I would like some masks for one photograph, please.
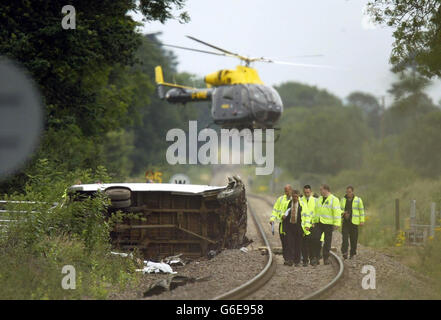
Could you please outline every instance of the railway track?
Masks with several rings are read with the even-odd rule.
[[[216,296],[213,300],[234,300],[245,299],[263,287],[273,276],[277,268],[274,255],[269,241],[259,219],[248,200],[248,207],[254,223],[268,251],[268,258],[265,266],[260,273],[245,283],[223,294]],[[344,264],[340,257],[338,257],[335,253],[331,251],[331,258],[335,262],[332,264],[336,270],[336,274],[334,278],[324,286],[307,295],[302,297],[300,300],[307,300],[318,299],[326,293],[340,281],[341,281],[344,269]],[[255,198],[262,200],[272,207],[272,203],[265,198],[258,195],[248,194],[248,197]]]

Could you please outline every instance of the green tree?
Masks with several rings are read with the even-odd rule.
[[[144,16],[147,21],[156,20],[160,21],[162,23],[169,19],[177,19],[181,22],[187,22],[191,19],[186,11],[182,11],[185,4],[186,0],[140,0],[138,5],[134,11],[140,11]],[[173,9],[181,11],[177,17],[172,14]]]
[[[439,177],[441,174],[441,147],[440,141],[441,133],[441,111],[437,110],[427,114],[422,117],[417,121],[413,122],[410,126],[399,139],[400,151],[401,156],[405,164],[410,166],[415,169],[415,171],[426,177]]]
[[[106,111],[96,104],[96,93],[107,82],[111,66],[117,63],[126,64],[133,62],[132,53],[139,44],[139,36],[135,31],[137,23],[125,13],[135,7],[131,2],[111,1],[92,2],[88,1],[76,1],[74,5],[76,10],[76,30],[64,30],[61,26],[62,13],[61,8],[66,4],[61,1],[20,2],[10,1],[8,5],[3,4],[0,10],[0,23],[3,27],[0,32],[0,54],[13,58],[23,64],[40,87],[46,103],[47,126],[57,129],[71,123],[80,127],[85,134],[99,133],[106,128],[106,118],[102,113]]]
[[[351,93],[346,99],[347,105],[351,106],[355,106],[361,109],[363,113],[365,120],[370,128],[372,129],[376,137],[380,137],[380,127],[381,115],[383,111],[382,107],[379,103],[377,98],[371,94],[358,91]]]
[[[332,106],[341,106],[342,104],[341,100],[336,96],[323,89],[296,82],[285,82],[275,87],[282,99],[285,108],[298,107],[309,107]]]
[[[46,114],[45,132],[39,149],[28,168],[39,158],[48,158],[67,170],[80,167],[89,167],[102,163],[105,159],[103,144],[107,141],[106,134],[135,124],[141,116],[138,110],[150,102],[149,95],[153,93],[153,87],[151,79],[138,70],[132,70],[128,67],[136,62],[134,55],[142,40],[136,28],[139,24],[127,14],[131,11],[142,12],[145,21],[158,20],[162,22],[172,18],[177,18],[182,22],[188,21],[187,13],[181,11],[186,0],[144,1],[106,1],[94,2],[79,0],[70,3],[76,8],[76,30],[65,30],[60,26],[63,16],[61,9],[67,3],[60,1],[39,0],[41,1],[4,1],[0,9],[0,54],[8,57],[22,64],[37,83],[43,95]],[[21,172],[0,185],[0,191],[22,186],[27,178]],[[176,9],[181,12],[176,17],[171,13]]]
[[[441,43],[439,39],[441,38],[441,2],[438,0],[410,0],[406,1],[388,0],[373,0],[368,3],[368,11],[374,18],[376,22],[390,26],[395,27],[393,35],[395,39],[391,56],[391,63],[394,65],[395,71],[403,71],[409,65],[416,64],[420,73],[425,76],[441,76]]]
[[[132,175],[136,175],[141,173],[151,167],[165,164],[165,152],[169,144],[165,138],[168,130],[179,127],[185,130],[188,126],[188,120],[197,120],[199,111],[202,106],[196,106],[192,104],[182,105],[173,105],[165,101],[159,99],[155,93],[151,92],[149,96],[150,101],[141,108],[139,108],[140,118],[134,126],[130,126],[125,129],[133,131],[134,143],[134,149],[130,157],[133,164]],[[162,48],[158,39],[158,34],[150,34],[142,38],[142,43],[137,52],[136,58],[141,62],[133,66],[133,71],[140,72],[148,77],[150,82],[154,84],[154,69],[157,65],[161,65],[167,81],[181,83],[189,85],[196,85],[192,82],[197,81],[192,75],[186,73],[176,74],[176,57],[169,51]]]
[[[385,134],[398,134],[405,131],[411,124],[413,122],[419,121],[422,116],[437,109],[429,96],[423,91],[430,83],[430,81],[415,73],[403,72],[399,74],[399,80],[393,84],[389,92],[394,96],[395,100],[391,107],[386,110],[384,114],[384,121],[383,125]]]
[[[334,175],[343,169],[358,168],[362,162],[362,152],[364,143],[370,138],[366,125],[363,120],[363,115],[357,107],[322,107],[312,110],[305,108],[298,108],[287,110],[281,122],[282,132],[280,139],[276,146],[276,157],[278,164],[291,171],[297,176],[308,173]]]
[[[106,134],[103,146],[103,152],[105,156],[103,164],[107,169],[114,179],[122,180],[122,181],[132,173],[133,163],[130,158],[134,148],[133,137],[133,132],[121,129],[117,131],[111,131]]]

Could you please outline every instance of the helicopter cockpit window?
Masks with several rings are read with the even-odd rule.
[[[281,99],[279,95],[274,88],[270,87],[270,91],[272,96],[272,99],[271,99],[276,105],[281,106],[283,105],[281,104],[283,104]]]
[[[223,99],[234,100],[234,87],[224,87],[222,93],[222,97]]]
[[[261,90],[259,86],[255,85],[254,86],[250,86],[250,95],[251,99],[259,103],[265,104],[267,101],[263,91]]]

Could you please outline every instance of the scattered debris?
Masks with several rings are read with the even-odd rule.
[[[244,241],[242,244],[243,247],[246,247],[253,243],[254,241],[253,239],[249,239],[246,237],[245,236]]]
[[[209,280],[211,276],[201,277],[202,278],[197,278],[182,276],[172,276],[167,279],[163,279],[159,280],[150,286],[148,290],[144,292],[143,297],[147,297],[160,294],[166,291],[170,291],[180,286],[187,285],[185,284]]]
[[[172,256],[167,257],[161,260],[161,262],[165,263],[169,265],[173,265],[184,266],[186,265],[186,262],[181,258],[182,254],[181,252],[180,254]]]
[[[213,258],[218,254],[217,251],[214,250],[210,250],[207,255],[208,257],[208,259],[212,259]]]
[[[273,254],[278,254],[276,255],[283,254],[283,252],[282,247],[274,247],[272,250]]]
[[[259,247],[258,249],[262,255],[268,255],[268,248],[266,247]]]
[[[143,269],[136,269],[136,271],[146,273],[165,273],[176,274],[169,265],[165,263],[159,263],[148,261],[144,261],[145,265]]]
[[[126,254],[128,253],[123,253],[115,252],[111,251],[110,253],[113,255],[117,255],[123,257],[128,257],[133,258],[133,254],[132,253]]]
[[[243,248],[240,248],[240,252],[241,251],[245,253],[248,253],[249,250],[245,247],[241,247]]]

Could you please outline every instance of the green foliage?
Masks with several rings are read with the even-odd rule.
[[[132,158],[130,152],[134,147],[142,154],[153,155],[156,162],[158,152],[151,152],[155,143],[162,139],[169,119],[180,119],[171,123],[171,127],[181,122],[177,107],[172,116],[155,111],[150,115],[150,108],[164,111],[154,98],[153,69],[156,64],[162,64],[165,70],[175,65],[174,57],[158,47],[158,42],[148,41],[135,30],[139,25],[127,13],[133,10],[142,13],[146,21],[174,19],[174,10],[181,10],[177,17],[182,22],[188,21],[188,14],[182,11],[185,0],[149,1],[103,1],[96,3],[81,0],[72,2],[76,10],[76,30],[64,30],[61,26],[62,15],[61,8],[66,4],[59,1],[39,1],[39,3],[6,1],[0,9],[0,54],[19,62],[26,68],[41,90],[44,100],[46,117],[45,130],[40,147],[27,165],[30,170],[37,159],[45,158],[57,163],[62,170],[68,171],[106,164],[114,177],[122,177],[133,171],[139,171],[140,163],[144,166],[152,160],[145,161]],[[23,171],[1,183],[0,192],[22,191],[27,178]],[[139,134],[143,127],[148,127],[147,131],[153,136],[146,148],[139,148],[141,140],[150,139],[149,135]]]
[[[359,109],[348,107],[324,107],[315,109],[299,108],[285,111],[281,125],[283,129],[280,139],[276,146],[276,158],[281,166],[298,174],[310,173],[321,174],[335,174],[344,168],[357,168],[361,165],[363,144],[369,139],[369,133]]]
[[[392,189],[388,189],[380,185],[369,184],[368,188],[372,190],[365,195],[365,189],[358,188],[356,192],[368,199],[367,210],[367,221],[360,236],[360,243],[375,247],[396,246],[397,240],[395,230],[395,199],[400,199],[400,222],[401,230],[406,230],[409,226],[409,208],[411,200],[416,200],[417,218],[417,223],[426,224],[430,224],[430,206],[431,202],[436,202],[438,208],[441,204],[441,182],[435,180],[402,178],[399,176],[395,177],[399,182],[399,186]],[[427,263],[430,258],[424,262]],[[412,172],[408,175],[412,176]]]
[[[341,106],[342,104],[341,100],[336,96],[330,93],[323,89],[318,89],[317,87],[299,83],[297,82],[287,82],[279,85],[275,87],[282,99],[285,108],[298,107],[324,107]]]
[[[68,173],[62,171],[46,159],[40,159],[28,174],[29,178],[25,186],[25,194],[4,195],[5,200],[32,201],[32,203],[9,204],[4,218],[14,220],[1,230],[0,245],[0,286],[6,289],[0,291],[0,299],[56,299],[105,298],[108,293],[119,289],[137,279],[134,273],[135,265],[133,260],[110,256],[109,232],[113,222],[105,217],[108,200],[103,194],[77,202],[67,202],[63,196],[67,187],[75,183],[106,182],[111,181],[104,167],[99,167],[95,170],[80,170]],[[65,265],[73,265],[76,270],[77,290],[63,290],[60,285],[64,275],[60,272]]]
[[[395,224],[395,198],[400,200],[401,215],[400,224],[403,231],[409,227],[409,207],[411,200],[417,200],[417,211],[418,223],[425,224],[430,224],[430,202],[436,202],[437,206],[441,205],[441,181],[434,179],[423,179],[418,173],[418,169],[405,164],[405,159],[401,154],[400,137],[390,137],[381,141],[374,142],[370,145],[365,146],[364,155],[370,154],[364,157],[363,166],[357,170],[344,170],[334,177],[330,178],[329,183],[333,188],[336,194],[343,195],[347,185],[355,185],[355,193],[362,197],[367,211],[367,221],[360,234],[360,243],[375,247],[396,246]],[[427,163],[426,159],[423,163]]]
[[[418,248],[417,251],[419,258],[419,263],[418,268],[425,273],[430,277],[434,279],[438,279],[439,286],[441,283],[441,268],[439,268],[441,261],[441,228],[438,228],[435,232],[435,237],[429,237],[426,245],[421,248]]]
[[[28,174],[29,178],[25,186],[23,194],[4,195],[6,200],[29,201],[37,203],[11,204],[10,211],[26,211],[26,214],[11,214],[16,223],[11,224],[3,238],[6,244],[11,243],[18,246],[31,247],[34,243],[38,243],[45,236],[63,235],[68,234],[73,238],[81,240],[89,251],[93,250],[95,244],[108,243],[108,237],[109,227],[103,216],[107,202],[103,195],[99,194],[95,197],[81,202],[75,202],[68,204],[63,200],[66,188],[75,183],[109,182],[110,178],[105,168],[100,166],[94,171],[90,170],[79,170],[75,172],[66,173],[45,159],[40,159]]]
[[[361,109],[364,116],[364,120],[367,124],[373,131],[376,137],[379,137],[381,134],[381,115],[384,111],[382,107],[379,103],[376,97],[370,94],[357,91],[352,93],[346,98],[348,106],[355,106]]]
[[[344,195],[345,189],[349,184],[355,186],[355,193],[363,198],[367,214],[366,223],[360,230],[359,240],[362,244],[378,248],[391,247],[405,251],[406,247],[397,248],[397,235],[395,231],[395,198],[400,200],[401,215],[400,224],[403,231],[409,226],[408,212],[411,199],[417,201],[417,222],[421,224],[430,224],[430,203],[436,202],[438,209],[441,204],[441,183],[439,179],[441,150],[438,141],[441,134],[441,112],[424,92],[430,82],[414,72],[401,74],[390,90],[396,100],[387,110],[383,110],[374,96],[361,92],[352,92],[346,100],[345,107],[292,108],[285,111],[281,124],[282,130],[279,142],[275,145],[277,165],[282,166],[283,174],[278,180],[278,195],[283,185],[288,182],[296,186],[311,184],[316,192],[320,183],[327,182],[331,187],[333,193],[340,197]],[[441,243],[438,235],[421,248],[407,252],[406,263],[418,271],[439,281],[441,275],[437,267],[440,262],[439,247]],[[253,191],[259,191],[260,186],[269,186],[269,177],[257,177],[253,183]]]
[[[441,131],[441,109],[427,114],[417,121],[413,122],[407,130],[400,137],[400,148],[401,156],[405,163],[414,169],[423,176],[428,177],[439,177],[441,173],[441,147],[440,143]]]
[[[165,154],[169,144],[165,139],[167,131],[173,128],[182,128],[186,130],[189,120],[197,120],[199,116],[200,105],[196,106],[194,104],[180,105],[172,105],[165,101],[159,99],[154,93],[150,97],[150,102],[139,109],[140,116],[140,120],[129,129],[133,132],[133,137],[134,149],[129,158],[133,163],[131,174],[132,176],[139,175],[147,170],[152,170],[152,166],[160,166],[166,163]],[[153,84],[154,82],[154,70],[155,66],[160,65],[163,67],[164,75],[167,81],[191,85],[201,85],[202,83],[192,75],[187,73],[176,74],[175,67],[175,57],[169,52],[164,50],[160,45],[155,35],[150,35],[142,38],[142,44],[138,50],[136,55],[141,63],[134,66],[133,69],[146,75]],[[201,114],[209,111],[201,109]]]
[[[368,11],[374,18],[377,23],[384,24],[395,27],[394,36],[395,40],[390,60],[396,71],[403,71],[407,66],[416,64],[418,69],[423,75],[431,77],[441,75],[441,44],[439,40],[441,35],[441,3],[437,0],[413,0],[407,1],[385,0],[373,0],[368,3]]]
[[[104,164],[107,169],[111,172],[114,180],[124,181],[124,179],[130,175],[132,171],[133,164],[130,158],[134,148],[133,143],[134,138],[133,136],[133,132],[129,132],[122,130],[108,132],[105,139],[104,146],[104,151],[105,157]]]
[[[431,81],[417,73],[413,71],[412,72],[404,71],[398,74],[398,82],[392,83],[392,87],[387,91],[394,96],[395,100],[400,100],[409,96],[419,96],[423,95],[423,91],[431,84]]]
[[[141,0],[139,3],[138,10],[145,16],[147,20],[158,20],[162,23],[169,19],[179,19],[180,22],[187,22],[190,20],[189,16],[187,12],[180,12],[177,17],[171,13],[172,9],[181,10],[184,6],[186,0]]]
[[[103,110],[97,106],[96,93],[107,80],[110,66],[117,63],[127,64],[133,62],[132,53],[139,44],[139,35],[134,32],[137,25],[127,13],[134,5],[128,1],[103,1],[93,4],[89,1],[75,1],[77,25],[76,30],[64,30],[61,26],[62,13],[61,8],[66,4],[59,1],[42,1],[38,5],[26,2],[9,1],[9,5],[3,4],[0,10],[0,24],[5,27],[0,30],[0,53],[21,62],[27,69],[40,87],[47,107],[47,126],[58,128],[67,124],[75,124],[88,134],[105,127]]]
[[[39,251],[34,253],[23,247],[0,247],[0,284],[3,288],[0,292],[0,299],[36,299],[40,300],[55,299],[61,300],[66,299],[106,299],[110,293],[121,291],[129,285],[136,285],[138,280],[135,271],[135,264],[133,260],[110,255],[108,251],[102,250],[96,250],[86,256],[84,246],[81,242],[64,237],[48,237],[35,244]],[[61,271],[65,265],[71,265],[75,267],[76,277],[76,290],[64,290],[60,284],[65,275]]]
[[[430,112],[437,110],[437,109],[428,95],[423,91],[430,83],[428,80],[415,73],[410,74],[405,72],[401,73],[397,82],[393,84],[389,92],[393,94],[395,98],[395,100],[391,107],[384,112],[384,116],[383,125],[385,134],[398,134],[402,133],[414,123],[420,121],[421,117]]]

